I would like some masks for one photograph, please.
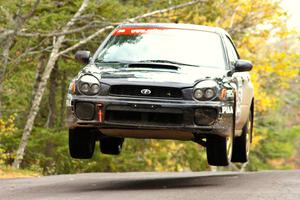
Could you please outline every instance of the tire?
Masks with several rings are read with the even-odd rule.
[[[232,139],[233,139],[232,135],[228,137],[227,138],[216,135],[210,135],[206,140],[206,146],[207,160],[209,165],[218,166],[228,166],[230,162],[232,153]]]
[[[122,147],[124,140],[124,138],[110,137],[106,137],[101,139],[100,140],[100,151],[104,154],[115,155],[119,155],[121,153]]]
[[[72,158],[81,159],[88,159],[92,158],[94,152],[95,146],[95,139],[94,134],[88,129],[82,128],[78,128],[76,129],[69,129],[69,152]]]
[[[253,119],[251,109],[250,111],[249,117],[248,119],[242,130],[242,132],[241,136],[237,137],[234,138],[233,145],[232,159],[230,160],[233,162],[245,163],[248,162],[249,158],[250,146],[251,141],[252,127]]]
[[[232,155],[233,140],[235,127],[235,113],[236,101],[234,101],[233,108],[232,126],[230,135],[227,137],[222,137],[218,135],[209,135],[206,139],[206,151],[208,164],[214,166],[227,166],[230,164]],[[236,99],[236,97],[233,98]]]

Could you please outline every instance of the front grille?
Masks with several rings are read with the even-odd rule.
[[[182,124],[183,120],[183,115],[179,113],[163,113],[145,112],[127,111],[123,111],[107,110],[105,116],[105,120],[109,122],[121,123],[125,124],[148,125],[178,125]]]
[[[175,98],[177,99],[182,98],[182,93],[180,89],[176,88],[169,87],[149,86],[126,85],[112,85],[110,89],[110,94],[113,95],[130,96],[145,97],[164,98]],[[151,93],[145,94],[142,93],[142,90],[146,90],[151,91]]]
[[[75,105],[75,112],[77,117],[82,120],[92,120],[94,118],[95,112],[95,105],[93,103],[85,102],[77,102]]]

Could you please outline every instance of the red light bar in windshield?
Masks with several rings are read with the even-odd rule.
[[[113,34],[114,36],[123,35],[139,35],[144,34],[150,31],[163,30],[167,29],[166,28],[154,27],[128,27],[126,28],[121,28],[116,30]]]

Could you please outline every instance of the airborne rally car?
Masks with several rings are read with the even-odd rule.
[[[69,148],[70,153],[73,158],[86,159],[92,157],[96,141],[100,140],[100,149],[102,153],[116,155],[120,153],[125,138],[146,138],[194,141],[206,148],[208,164],[218,166],[226,166],[231,162],[247,162],[252,135],[254,99],[253,94],[253,87],[248,73],[252,68],[251,62],[240,59],[239,55],[228,33],[224,29],[194,25],[172,24],[126,24],[117,27],[107,38],[92,57],[89,51],[78,51],[74,57],[86,65],[73,80],[69,89],[67,102],[68,106]]]

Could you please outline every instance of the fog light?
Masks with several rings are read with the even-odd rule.
[[[93,103],[85,102],[77,102],[75,105],[75,112],[77,117],[81,120],[92,120],[94,119],[95,111],[95,105]]]
[[[212,125],[217,119],[218,113],[216,109],[212,108],[200,108],[195,110],[195,115],[194,119],[196,124],[199,125]]]

